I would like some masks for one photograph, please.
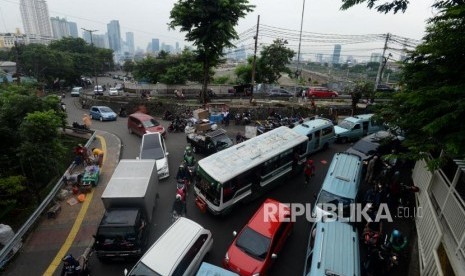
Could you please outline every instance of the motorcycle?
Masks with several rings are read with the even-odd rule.
[[[243,125],[247,125],[251,123],[251,117],[249,112],[244,112],[242,115],[242,123]]]
[[[407,185],[401,183],[400,186],[401,187],[399,201],[399,206],[402,207],[410,207],[413,200],[412,199],[412,195],[420,191],[419,187],[412,185],[411,186]]]
[[[119,117],[127,117],[127,113],[125,108],[123,107],[121,107],[119,111]]]
[[[64,112],[66,112],[66,104],[62,102],[61,101],[60,106],[61,110]]]
[[[242,117],[241,113],[236,113],[236,114],[234,118],[235,125],[240,125],[242,121]]]
[[[171,122],[168,127],[168,132],[184,132],[186,125],[184,122],[181,121],[177,121],[175,120]]]
[[[187,180],[177,180],[176,189],[176,194],[181,196],[181,200],[184,201],[186,200],[187,196],[187,190],[186,186],[187,184]]]
[[[162,119],[168,121],[173,121],[175,119],[173,114],[169,111],[167,109],[167,112],[166,110]]]
[[[75,121],[75,122],[72,123],[72,126],[75,131],[78,130],[90,130],[88,126],[84,124],[79,124],[79,123]]]

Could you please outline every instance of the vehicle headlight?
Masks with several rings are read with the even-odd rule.
[[[228,253],[226,253],[224,259],[225,263],[229,263],[229,257]]]
[[[261,274],[259,273],[254,273],[256,274],[252,274],[252,276],[259,276]]]
[[[158,170],[161,171],[167,171],[168,169],[168,164],[166,163]]]

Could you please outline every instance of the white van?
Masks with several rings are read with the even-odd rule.
[[[360,263],[359,238],[356,227],[349,224],[337,221],[331,222],[320,221],[314,224],[311,229],[307,248],[306,259],[303,276],[316,276],[339,275],[361,276]]]
[[[205,256],[211,249],[213,242],[211,232],[195,222],[184,217],[180,217],[172,224],[141,258],[128,274],[127,269],[124,274],[128,276],[145,275],[161,275],[165,276],[176,275],[195,275],[201,264]]]
[[[293,130],[299,134],[304,135],[308,137],[307,149],[304,155],[306,156],[319,150],[328,148],[332,144],[335,142],[335,132],[333,123],[330,120],[322,118],[317,118],[311,120],[305,121],[301,124],[294,127]]]
[[[381,130],[384,130],[384,126],[378,122],[373,119],[374,114],[364,114],[346,118],[340,122],[335,127],[336,138],[337,142],[345,143],[349,141],[357,140],[363,137]]]
[[[72,97],[79,97],[81,92],[83,91],[83,88],[81,87],[74,87],[73,89],[72,87],[71,93],[70,93]]]
[[[345,152],[340,152],[335,154],[327,172],[313,210],[313,216],[318,221],[329,214],[328,209],[334,205],[338,208],[342,208],[342,210],[337,209],[337,215],[343,215],[338,220],[345,220],[350,218],[351,205],[355,203],[362,175],[362,170],[363,164],[361,158],[357,155]]]

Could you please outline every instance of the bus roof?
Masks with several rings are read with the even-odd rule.
[[[220,183],[224,183],[234,177],[249,169],[258,165],[271,158],[308,140],[306,136],[299,134],[287,127],[282,126],[238,144],[209,156],[199,161],[198,164],[208,175]]]

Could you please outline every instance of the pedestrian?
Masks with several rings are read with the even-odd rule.
[[[224,124],[226,127],[229,126],[230,116],[230,114],[228,110],[226,110],[224,114],[224,118],[223,121],[224,119]]]
[[[301,91],[301,95],[302,103],[305,99],[306,93],[305,89],[302,89]]]
[[[98,148],[92,148],[92,153],[94,157],[97,161],[97,163],[100,168],[102,167],[104,154],[103,150],[102,150]]]
[[[375,155],[368,163],[367,167],[367,171],[365,179],[365,181],[367,184],[371,184],[373,180],[375,169],[378,160],[378,156]]]
[[[315,174],[315,166],[313,160],[309,159],[306,162],[304,170],[305,178],[305,183],[308,184],[310,180],[310,178],[314,176]]]

